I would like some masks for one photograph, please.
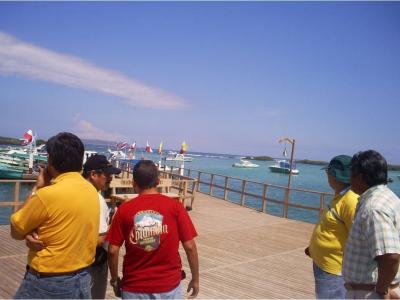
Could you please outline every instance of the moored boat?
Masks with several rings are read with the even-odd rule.
[[[268,167],[270,168],[271,172],[289,174],[291,170],[291,174],[296,175],[300,174],[299,173],[299,171],[296,167],[295,163],[292,163],[292,166],[291,166],[289,161],[285,159],[280,159],[282,160],[275,160],[275,161],[274,165]]]
[[[259,165],[252,163],[251,162],[247,160],[241,159],[240,162],[236,163],[235,162],[232,166],[234,167],[241,168],[255,168],[259,167]]]

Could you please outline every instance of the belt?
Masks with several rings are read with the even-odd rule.
[[[51,277],[62,276],[66,276],[70,275],[73,276],[85,271],[88,270],[88,267],[85,267],[74,271],[68,272],[49,273],[47,273],[39,272],[34,269],[28,265],[26,267],[26,271],[29,273],[38,277]]]
[[[345,288],[348,290],[363,290],[374,291],[376,285],[374,284],[367,284],[349,283],[345,283]],[[398,287],[399,287],[399,283],[395,283],[397,284],[392,284],[388,287],[391,289],[394,289]]]

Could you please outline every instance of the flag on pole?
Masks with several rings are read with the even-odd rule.
[[[33,133],[31,129],[28,130],[28,131],[24,133],[23,138],[24,138],[22,142],[23,147],[24,146],[28,145],[32,142],[33,138]]]
[[[117,148],[117,149],[121,149],[121,150],[126,148],[128,147],[128,143],[126,142],[120,142],[116,144]]]
[[[162,140],[158,148],[158,154],[162,154],[163,143]]]
[[[132,145],[131,145],[129,149],[132,150],[134,150],[136,147],[136,140],[135,143],[134,141]]]
[[[187,151],[187,145],[185,141],[184,140],[181,146],[180,154],[185,154]]]
[[[149,144],[149,143],[147,140],[146,146],[146,150],[144,150],[148,153],[153,153],[153,151]]]

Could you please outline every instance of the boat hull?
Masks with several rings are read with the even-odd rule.
[[[22,179],[23,175],[23,171],[16,170],[4,169],[0,169],[0,179]]]
[[[271,166],[268,168],[272,171],[270,172],[278,173],[289,174],[290,172],[290,170],[286,168],[283,168],[274,166]],[[299,170],[295,169],[293,169],[291,173],[294,175],[298,175],[299,174]]]

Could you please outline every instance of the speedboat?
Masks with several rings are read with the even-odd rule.
[[[280,160],[275,160],[275,161],[274,165],[268,167],[272,172],[280,173],[289,174],[291,169],[291,174],[296,175],[300,174],[298,168],[297,170],[294,162],[292,165],[293,166],[290,166],[290,162],[288,160],[284,159]]]
[[[255,168],[259,167],[259,165],[249,162],[251,161],[241,159],[239,163],[235,163],[232,165],[233,167],[244,168]]]
[[[180,154],[178,153],[174,155],[169,155],[166,157],[166,161],[177,161],[192,162],[193,160],[193,158],[192,157],[188,157],[183,154]]]

